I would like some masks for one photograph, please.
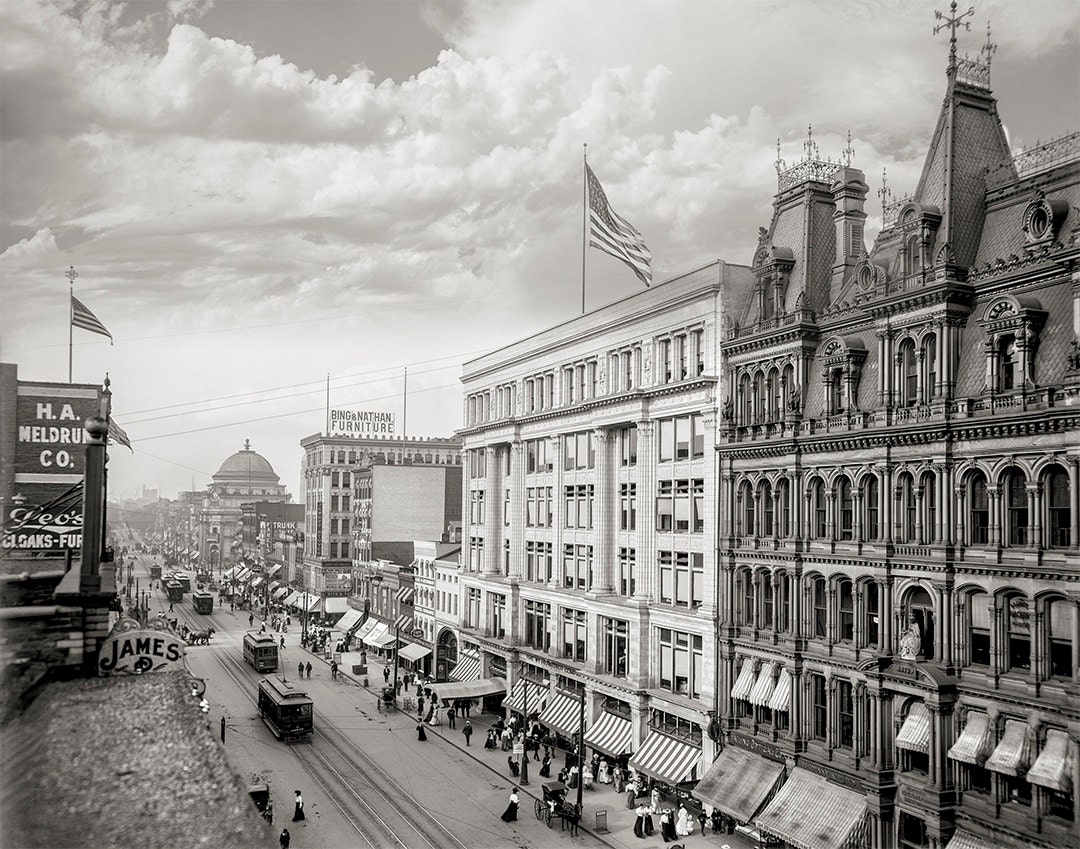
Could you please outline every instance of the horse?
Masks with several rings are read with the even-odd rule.
[[[190,632],[187,637],[187,642],[192,645],[200,645],[198,644],[208,645],[215,630],[212,626],[204,630]]]

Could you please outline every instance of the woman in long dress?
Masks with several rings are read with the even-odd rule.
[[[633,830],[635,836],[642,839],[645,837],[644,828],[644,820],[646,809],[644,805],[638,805],[635,810],[636,818]]]
[[[500,818],[505,822],[517,821],[517,814],[519,799],[517,793],[517,787],[514,787],[509,795],[508,806]]]
[[[418,741],[426,741],[427,739],[426,733],[424,728],[423,723],[418,723],[416,727],[418,737]]]
[[[675,834],[678,836],[687,836],[693,833],[694,829],[693,820],[691,819],[685,804],[681,804],[679,809],[677,819],[675,825]]]
[[[539,775],[546,778],[550,776],[551,759],[550,755],[545,751],[543,757],[542,764],[539,771]]]
[[[294,813],[292,821],[303,821],[306,819],[304,811],[304,804],[300,790],[295,791],[294,808]]]

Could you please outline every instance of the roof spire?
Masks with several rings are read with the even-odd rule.
[[[956,29],[961,26],[966,30],[970,31],[970,22],[962,20],[966,17],[975,15],[973,6],[960,15],[956,15],[957,5],[956,1],[952,0],[948,19],[941,11],[935,11],[935,19],[944,22],[934,27],[933,31],[934,35],[946,28],[951,29],[949,63],[947,67],[948,76],[954,76],[957,68],[956,41]]]
[[[997,47],[996,43],[993,43],[991,39],[991,26],[988,19],[986,29],[987,35],[987,39],[980,51],[984,58],[984,63],[989,69],[993,55],[996,53]]]
[[[855,152],[851,142],[851,132],[849,128],[847,135],[847,147],[842,152],[844,164],[850,168]]]
[[[887,184],[887,170],[883,166],[882,175],[882,186],[877,192],[882,204],[882,217],[884,222],[886,214],[886,209],[892,198],[892,193]]]
[[[244,448],[245,452],[250,450],[250,439],[245,439]]]

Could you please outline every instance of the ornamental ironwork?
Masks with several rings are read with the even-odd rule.
[[[987,170],[986,181],[988,189],[998,188],[1020,178],[1031,176],[1073,159],[1080,155],[1080,130],[1044,144],[1038,144]]]

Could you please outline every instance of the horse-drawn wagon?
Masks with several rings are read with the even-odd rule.
[[[560,819],[562,828],[569,828],[572,834],[576,833],[581,814],[580,808],[576,805],[566,801],[567,787],[563,782],[556,781],[546,783],[542,785],[543,798],[535,801],[534,806],[535,817],[551,828],[553,819]]]

